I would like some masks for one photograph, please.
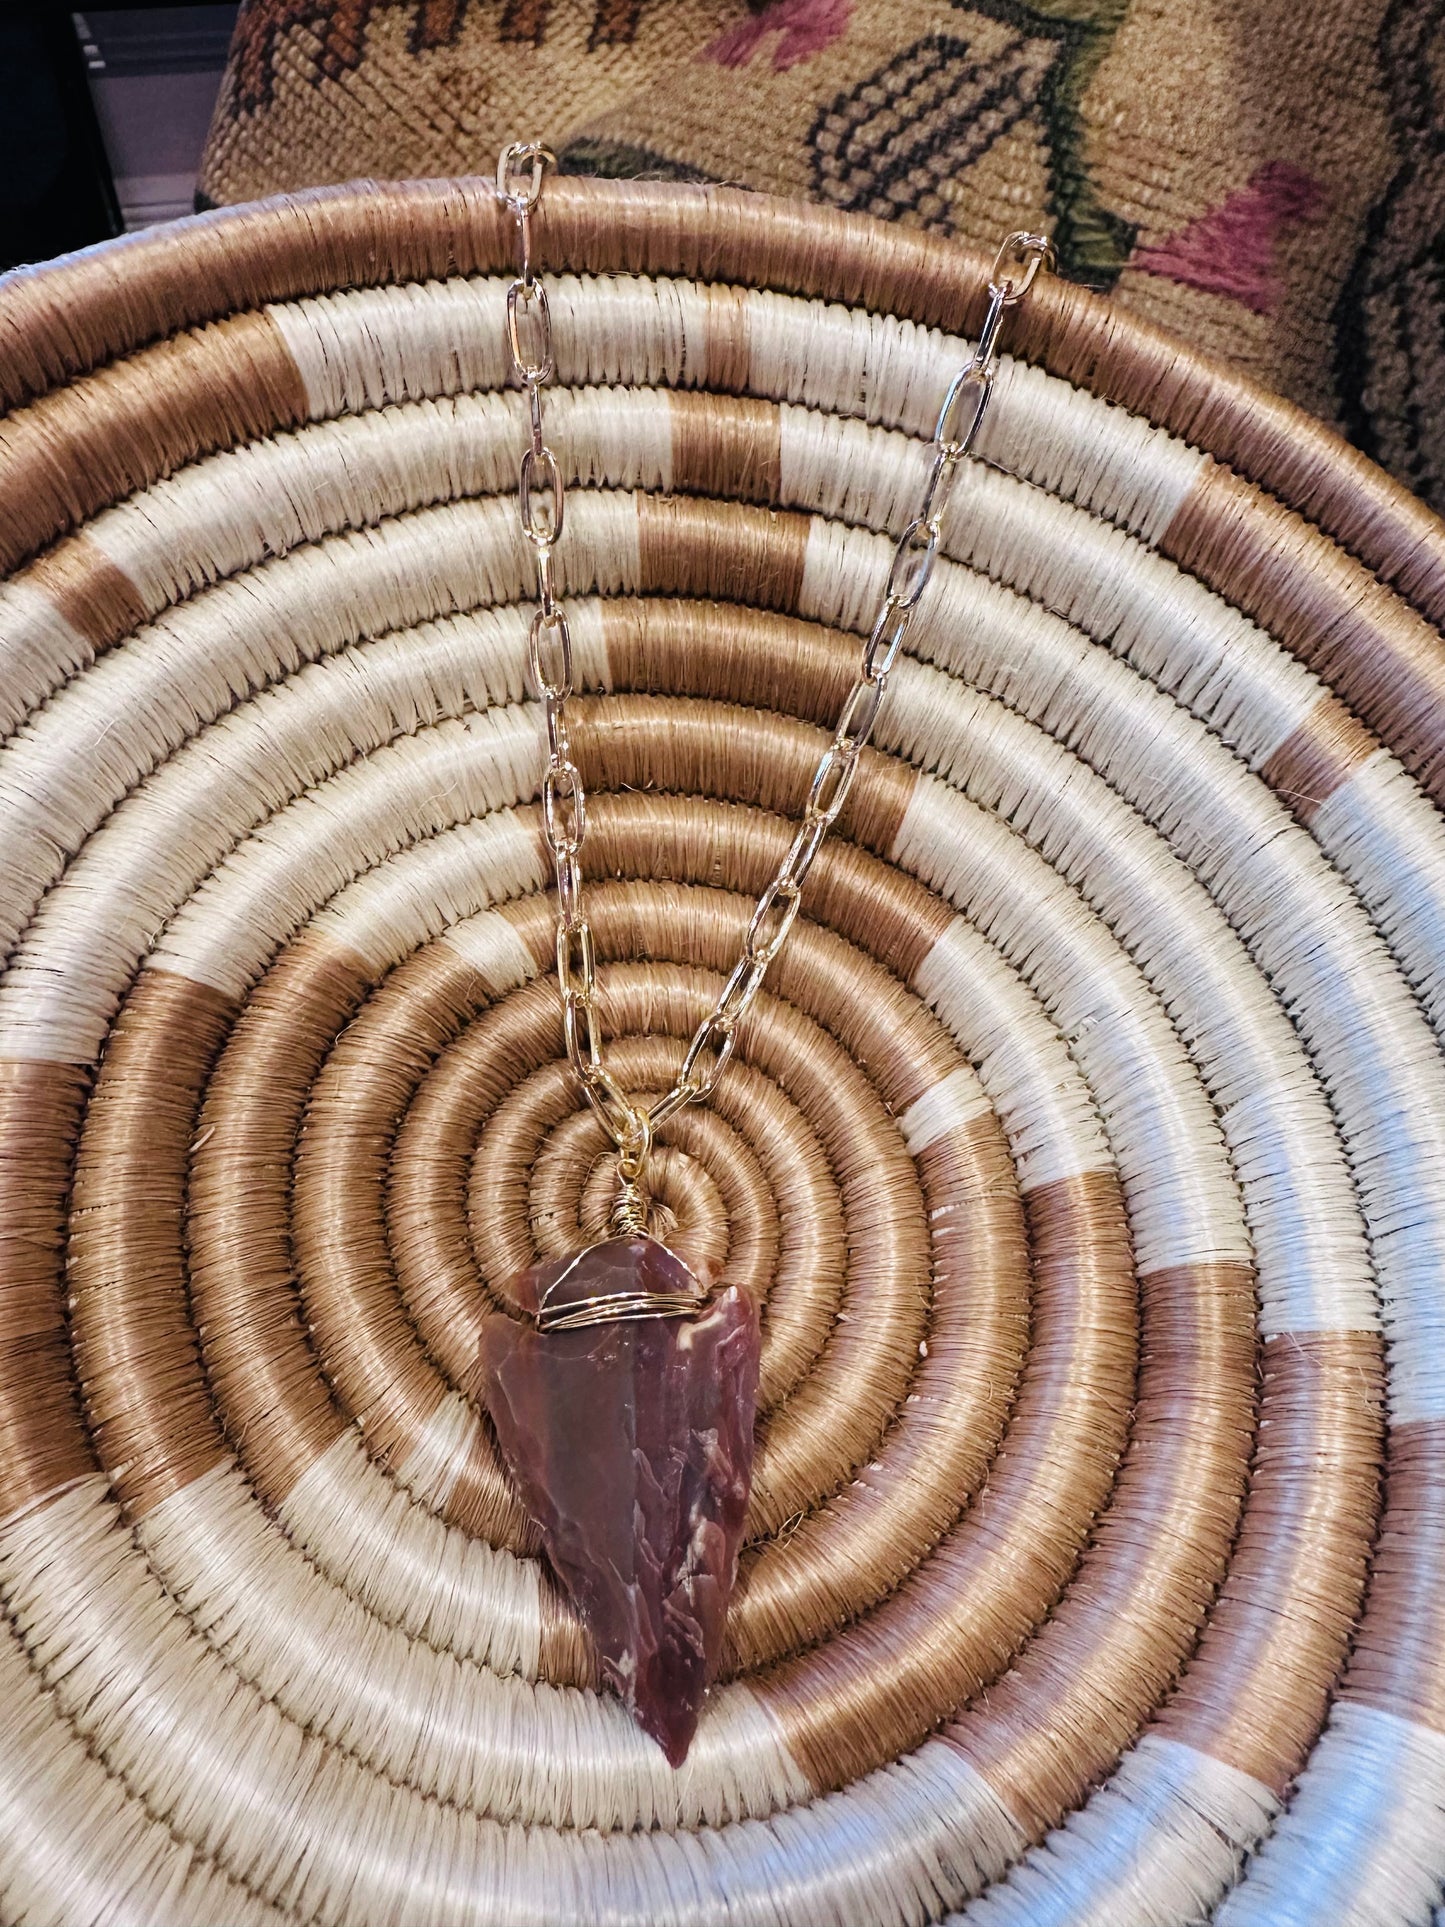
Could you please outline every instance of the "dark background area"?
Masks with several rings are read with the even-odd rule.
[[[200,159],[237,11],[236,4],[87,5],[76,10],[38,0],[0,0],[0,269],[46,259],[119,233],[191,212]]]

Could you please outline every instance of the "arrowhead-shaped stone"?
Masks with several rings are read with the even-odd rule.
[[[651,1293],[692,1295],[700,1310],[687,1316],[636,1318],[545,1332],[510,1316],[492,1316],[483,1325],[479,1364],[483,1393],[524,1505],[540,1525],[547,1554],[597,1646],[603,1674],[676,1768],[684,1761],[722,1652],[724,1622],[750,1490],[759,1354],[758,1314],[749,1296],[734,1287],[707,1304],[697,1280],[679,1258],[650,1236],[616,1237],[574,1258],[536,1266],[510,1283],[510,1294],[523,1312],[557,1314],[588,1299]]]

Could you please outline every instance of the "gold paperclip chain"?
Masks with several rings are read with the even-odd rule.
[[[522,532],[535,554],[538,606],[528,635],[530,669],[544,706],[548,759],[542,793],[544,832],[555,863],[558,897],[556,956],[567,1055],[590,1102],[615,1144],[624,1191],[636,1199],[656,1128],[686,1105],[709,1099],[733,1051],[736,1032],[798,915],[803,886],[823,841],[846,802],[863,751],[877,724],[888,682],[938,555],[942,521],[961,463],[971,456],[992,393],[1004,316],[1027,294],[1041,266],[1053,266],[1049,240],[1023,231],[1009,235],[998,250],[989,281],[989,304],[977,345],[946,391],[933,432],[931,469],[918,512],[900,537],[856,678],[811,781],[799,828],[778,870],[756,904],[738,962],[693,1035],[673,1086],[648,1108],[624,1092],[603,1061],[592,934],[583,910],[580,856],[587,830],[585,793],[567,738],[566,704],[574,689],[570,631],[553,589],[553,554],[563,532],[564,488],[559,459],[544,439],[541,390],[556,372],[551,313],[533,262],[531,220],[552,154],[538,142],[508,144],[499,160],[496,191],[517,217],[518,273],[507,291],[506,328],[512,367],[528,399],[531,431],[520,465],[519,509]]]

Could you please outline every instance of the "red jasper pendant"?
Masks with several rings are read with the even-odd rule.
[[[510,1283],[510,1297],[539,1323],[494,1314],[483,1325],[479,1363],[483,1394],[524,1505],[541,1527],[547,1556],[596,1644],[604,1677],[676,1768],[687,1757],[706,1691],[720,1663],[725,1619],[750,1490],[760,1342],[758,1314],[750,1296],[735,1287],[710,1300],[689,1267],[656,1239],[641,1234],[611,1238],[574,1257],[533,1267]]]

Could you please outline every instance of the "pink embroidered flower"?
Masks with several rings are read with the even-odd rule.
[[[726,31],[703,50],[701,57],[733,69],[747,65],[768,36],[778,35],[772,54],[773,71],[781,73],[825,50],[845,34],[853,8],[853,0],[774,0],[764,11]]]
[[[1244,186],[1218,206],[1156,244],[1140,250],[1129,263],[1131,267],[1237,301],[1256,313],[1274,313],[1284,292],[1276,261],[1276,244],[1287,233],[1320,213],[1329,196],[1323,185],[1287,162],[1276,161],[1259,168]]]

